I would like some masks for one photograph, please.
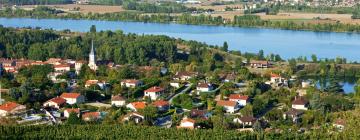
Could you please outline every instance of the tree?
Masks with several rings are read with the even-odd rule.
[[[150,106],[146,106],[143,110],[140,110],[140,111],[144,116],[145,123],[148,125],[152,125],[152,122],[155,117],[156,117],[157,113],[157,108],[155,106],[149,105]]]
[[[329,84],[325,89],[326,92],[333,93],[342,93],[343,91],[342,87],[339,83],[335,78],[330,78],[330,80]]]
[[[79,118],[77,113],[73,112],[72,111],[69,115],[69,117],[66,122],[66,124],[75,125],[83,124],[83,121]]]
[[[258,55],[259,56],[257,56],[259,60],[263,60],[264,58],[264,51],[263,50],[259,50]]]
[[[312,61],[314,63],[315,63],[319,60],[317,60],[317,56],[314,54],[311,55]]]
[[[253,128],[255,132],[261,132],[262,131],[262,127],[260,121],[258,120],[254,123]]]
[[[221,50],[227,52],[228,52],[228,43],[225,41]]]
[[[97,32],[96,27],[97,26],[93,25],[90,27],[90,33],[95,34]]]

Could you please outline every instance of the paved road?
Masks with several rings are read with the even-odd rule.
[[[169,99],[168,99],[170,104],[171,104],[173,99],[178,96],[185,93],[191,88],[193,84],[192,83],[188,85],[187,86],[184,90],[183,90],[177,93],[174,94],[176,95],[174,95]]]

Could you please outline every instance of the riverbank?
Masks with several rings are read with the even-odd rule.
[[[139,12],[130,12],[104,13],[103,14],[97,13],[72,13],[61,11],[47,7],[39,7],[32,10],[28,10],[16,9],[17,10],[8,9],[0,11],[0,17],[15,18],[13,17],[24,18],[22,17],[31,18],[37,18],[46,19],[50,18],[69,19],[81,19],[96,20],[119,21],[132,21],[150,23],[175,23],[179,24],[200,25],[225,26],[240,27],[263,28],[281,29],[290,30],[301,30],[305,31],[326,32],[339,32],[356,33],[360,33],[360,25],[356,24],[330,23],[321,23],[322,19],[318,19],[320,22],[308,23],[303,22],[288,20],[280,20],[276,21],[270,20],[264,20],[259,17],[261,16],[253,15],[235,16],[233,20],[229,20],[224,18],[220,16],[216,17],[213,17],[209,15],[202,15],[194,16],[190,14],[173,15],[167,14],[146,14]]]

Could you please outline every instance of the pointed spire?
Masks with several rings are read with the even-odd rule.
[[[93,42],[93,39],[92,42],[90,55],[94,55],[95,53]]]

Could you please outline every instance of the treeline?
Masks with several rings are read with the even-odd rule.
[[[125,1],[123,4],[123,8],[127,10],[134,10],[141,11],[147,13],[179,13],[195,11],[197,9],[195,8],[187,8],[186,6],[172,2],[163,2],[158,4],[146,3],[141,3],[134,1]]]
[[[170,129],[154,127],[125,125],[97,125],[68,125],[46,126],[0,126],[0,134],[1,139],[152,139],[185,139],[189,140],[210,139],[326,139],[330,137],[337,139],[343,139],[345,135],[348,138],[352,138],[356,139],[358,137],[353,133],[348,134],[346,133],[324,133],[319,130],[315,130],[312,132],[303,134],[295,132],[278,133],[272,132],[269,133],[265,132],[250,133],[252,132],[241,132],[234,130],[200,130],[202,129],[195,130],[191,130],[170,128]]]
[[[90,49],[90,43],[92,39],[94,40],[98,57],[101,60],[108,60],[116,62],[118,64],[131,64],[146,65],[153,59],[163,62],[172,63],[176,61],[176,40],[165,36],[158,36],[148,35],[138,36],[134,34],[124,34],[121,32],[113,32],[109,31],[97,33],[95,38],[90,33],[82,37],[79,36],[67,38],[60,38],[60,35],[54,31],[48,30],[29,30],[23,29],[19,31],[8,28],[0,28],[0,57],[15,58],[25,58],[35,60],[46,60],[51,57],[76,59],[77,60],[86,60]]]
[[[209,15],[192,16],[189,14],[183,14],[178,16],[174,16],[166,14],[151,14],[153,15],[139,13],[135,12],[127,12],[99,14],[98,13],[94,14],[91,13],[87,14],[76,13],[58,14],[52,10],[44,8],[37,8],[32,11],[18,10],[7,9],[0,12],[0,17],[20,17],[43,18],[52,18],[75,19],[81,19],[104,20],[111,20],[118,21],[116,20],[127,21],[154,22],[163,23],[168,23],[175,22],[181,24],[209,25],[222,25],[242,27],[257,27],[276,28],[292,30],[305,30],[320,31],[343,32],[360,32],[360,25],[355,24],[331,23],[310,23],[290,21],[280,21],[262,20],[259,16],[253,15],[235,16],[233,21],[225,19],[221,16],[213,17]]]
[[[1,4],[10,5],[39,5],[56,4],[68,4],[73,3],[73,0],[1,0],[0,2]]]

